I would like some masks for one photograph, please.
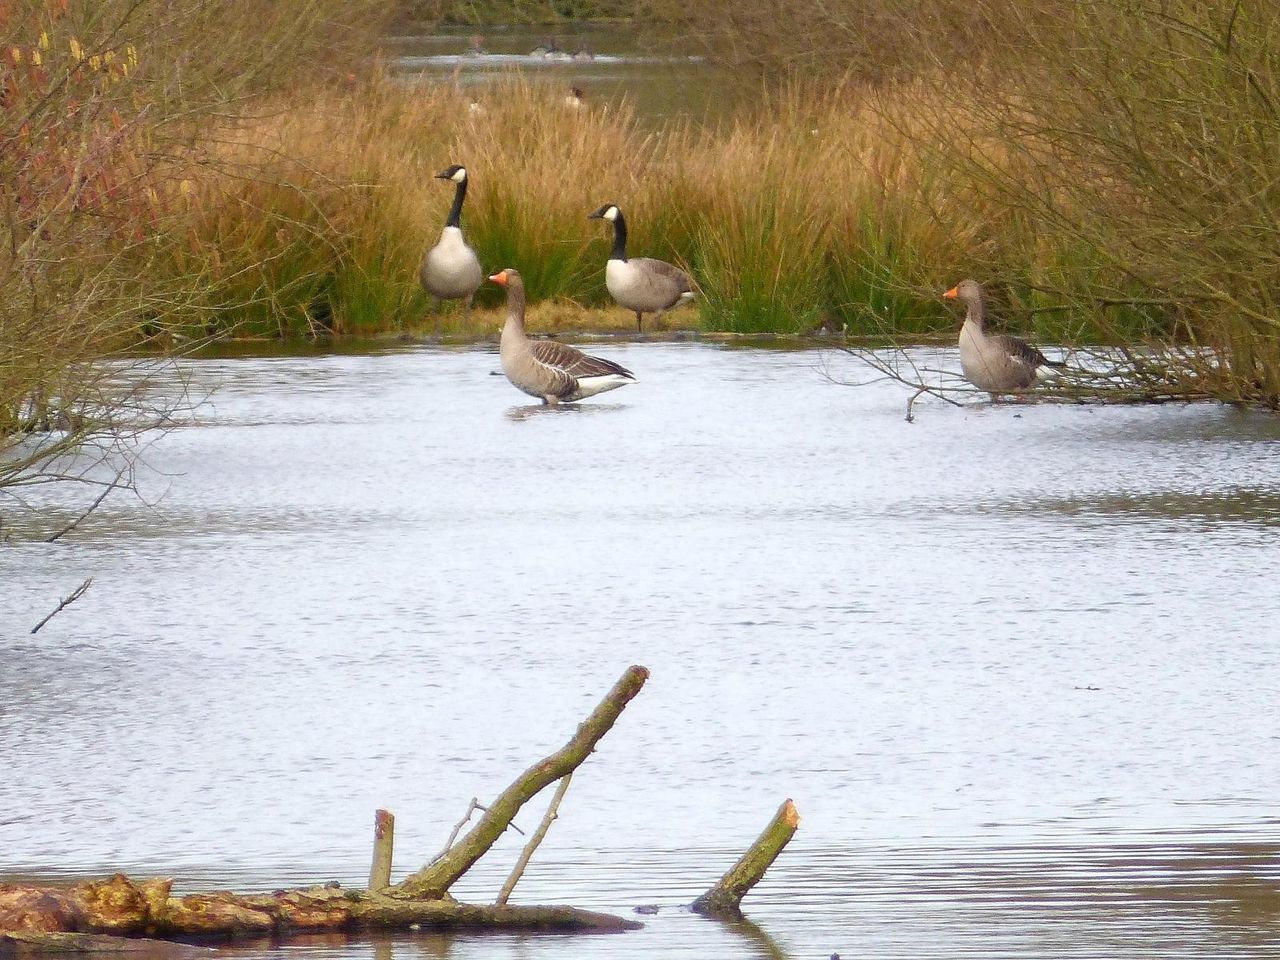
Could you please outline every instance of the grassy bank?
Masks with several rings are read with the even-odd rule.
[[[372,334],[433,327],[437,321],[416,281],[422,251],[438,237],[451,197],[451,188],[431,176],[452,161],[466,164],[472,175],[463,225],[487,268],[517,266],[534,300],[608,307],[602,276],[611,234],[585,215],[603,202],[617,202],[629,216],[631,251],[681,262],[695,275],[703,293],[696,308],[682,308],[671,320],[709,330],[794,333],[825,325],[852,333],[898,335],[935,331],[955,324],[938,295],[963,275],[1002,276],[1010,308],[1043,306],[1032,292],[1034,278],[1053,272],[1066,276],[1097,269],[1022,218],[1010,217],[975,185],[954,177],[912,142],[909,128],[920,107],[917,88],[904,87],[887,99],[851,85],[778,94],[723,129],[672,124],[655,131],[640,127],[625,104],[597,104],[583,111],[565,108],[562,91],[515,80],[482,93],[480,114],[470,110],[471,95],[447,85],[411,87],[378,77],[363,86],[340,88],[225,132],[220,174],[197,171],[181,184],[172,271],[209,277],[209,297],[189,314],[191,327],[252,335]],[[1112,335],[1115,322],[1076,312],[1044,311],[1026,318],[1042,337],[1072,340]],[[1137,312],[1126,320],[1125,335],[1145,334],[1153,318]],[[480,304],[498,303],[497,288],[483,291]],[[458,332],[464,320],[450,315],[445,327]]]

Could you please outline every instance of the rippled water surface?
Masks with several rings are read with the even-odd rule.
[[[580,88],[584,104],[598,108],[628,100],[643,121],[679,117],[708,122],[725,117],[755,89],[752,84],[733,80],[728,73],[707,62],[691,44],[652,26],[635,27],[622,24],[580,24],[560,33],[534,27],[496,27],[478,33],[465,28],[445,29],[427,34],[408,34],[386,38],[391,70],[405,82],[419,84],[455,84],[470,93],[481,112],[490,103],[495,83],[516,76],[562,89]],[[584,59],[559,59],[529,54],[540,45],[558,50],[565,58],[577,54]]]
[[[641,932],[609,937],[407,937],[377,942],[314,941],[308,949],[335,958],[793,957],[898,958],[1273,957],[1280,948],[1280,739],[1276,725],[1280,544],[1280,419],[1213,406],[1120,408],[921,403],[909,425],[901,386],[840,387],[827,377],[864,377],[846,357],[644,342],[599,347],[637,372],[639,383],[572,408],[525,407],[487,349],[408,348],[364,355],[198,360],[182,368],[186,389],[207,401],[147,451],[139,498],[119,494],[59,543],[32,542],[33,520],[9,514],[13,540],[0,549],[0,870],[9,876],[78,877],[110,869],[177,876],[182,889],[363,881],[374,808],[395,811],[400,873],[432,857],[474,795],[483,801],[564,739],[629,663],[648,665],[653,677],[574,781],[557,822],[515,897],[623,911],[652,902],[665,907]],[[745,904],[757,927],[726,927],[679,911],[742,851],[786,796],[804,818],[796,840]],[[523,842],[512,835],[458,889],[466,897],[491,897]],[[87,502],[37,490],[38,526],[55,529]],[[94,585],[33,638],[28,630],[87,576]],[[254,945],[228,953],[298,953]]]

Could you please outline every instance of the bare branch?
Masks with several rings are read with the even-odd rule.
[[[61,611],[81,597],[93,582],[93,577],[85,579],[71,594],[61,600],[55,609],[33,627],[30,633],[34,635]]]

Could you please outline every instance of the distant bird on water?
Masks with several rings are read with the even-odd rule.
[[[692,280],[688,273],[667,262],[651,258],[628,258],[626,250],[627,226],[622,211],[614,204],[605,204],[587,217],[591,219],[599,219],[612,222],[614,230],[614,245],[606,266],[606,288],[617,303],[636,314],[637,330],[642,331],[643,313],[655,313],[655,321],[667,310],[695,298]]]
[[[419,278],[422,286],[431,295],[441,300],[464,299],[465,308],[469,310],[475,293],[483,281],[484,275],[476,252],[465,242],[460,220],[468,182],[466,167],[454,164],[434,176],[439,179],[449,180],[455,184],[455,195],[449,215],[438,242],[427,252],[420,267]]]
[[[957,300],[966,305],[967,310],[959,338],[960,361],[963,374],[974,386],[995,395],[1024,391],[1049,373],[1043,368],[1066,368],[1066,362],[1049,360],[1035,347],[1014,336],[988,333],[986,329],[986,304],[984,290],[978,282],[967,278],[943,294],[944,298]]]
[[[587,355],[574,347],[552,340],[533,340],[525,332],[525,291],[521,276],[515,269],[508,268],[488,278],[507,289],[508,314],[500,338],[500,355],[502,370],[512,384],[525,393],[538,398],[548,405],[576,401],[635,382],[634,374],[613,361]]]

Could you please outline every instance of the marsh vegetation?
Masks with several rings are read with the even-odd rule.
[[[1041,340],[1140,346],[1128,374],[1154,370],[1192,395],[1275,405],[1280,395],[1280,326],[1276,306],[1280,107],[1279,13],[1261,0],[1150,5],[1108,0],[1038,4],[1034,11],[1012,0],[887,0],[872,15],[812,0],[784,4],[700,2],[678,11],[646,8],[696,37],[760,94],[723,123],[642,122],[626,98],[566,110],[563,89],[514,76],[479,93],[455,83],[410,84],[370,59],[391,10],[317,0],[287,7],[250,0],[175,4],[27,0],[0,5],[0,184],[6,239],[0,270],[0,423],[11,477],[91,438],[118,435],[121,409],[140,396],[137,378],[105,374],[97,361],[145,343],[167,351],[210,337],[374,334],[434,327],[471,336],[496,327],[495,313],[432,315],[414,276],[424,248],[437,235],[450,199],[430,178],[445,163],[466,162],[474,177],[464,227],[487,268],[518,267],[539,315],[588,307],[623,329],[627,318],[608,306],[601,275],[610,240],[584,218],[603,201],[626,206],[634,251],[686,266],[700,284],[699,304],[667,320],[721,331],[803,333],[821,328],[909,341],[955,329],[938,295],[963,276],[982,277],[1010,324]],[[63,427],[58,443],[31,446],[25,435],[53,424]]]

